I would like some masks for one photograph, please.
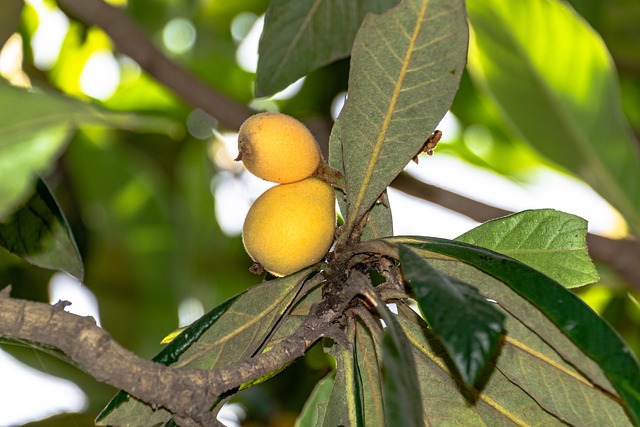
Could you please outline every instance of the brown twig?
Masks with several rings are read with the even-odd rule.
[[[479,222],[483,222],[513,213],[454,193],[416,179],[404,171],[391,183],[392,187],[407,194],[439,205],[467,216]],[[640,291],[640,271],[637,267],[640,256],[640,242],[630,239],[622,239],[616,240],[590,233],[587,236],[587,245],[592,258],[608,265],[634,288]]]

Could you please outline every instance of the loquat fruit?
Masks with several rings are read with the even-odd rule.
[[[319,147],[314,137],[304,124],[292,117],[281,113],[264,112],[255,115],[247,119],[240,128],[238,138],[239,159],[251,173],[258,177],[271,182],[280,183],[290,183],[302,180],[312,175],[318,168],[322,159]]]
[[[297,182],[277,185],[269,189],[258,198],[250,208],[243,226],[242,239],[246,250],[253,260],[259,263],[268,271],[276,276],[285,276],[320,261],[330,248],[334,238],[336,220],[334,191],[329,184],[316,178],[308,178]]]

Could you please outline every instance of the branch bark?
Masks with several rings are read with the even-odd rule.
[[[187,369],[177,369],[140,358],[122,347],[105,331],[96,325],[92,318],[79,316],[63,311],[69,302],[60,302],[54,305],[11,298],[8,287],[0,291],[0,337],[17,338],[57,348],[70,357],[76,365],[99,381],[123,390],[154,407],[163,407],[182,420],[184,426],[208,426],[220,425],[208,408],[218,396],[243,384],[277,370],[291,361],[303,356],[312,345],[321,338],[335,334],[334,321],[341,315],[344,305],[333,307],[324,301],[316,305],[298,330],[266,353],[262,353],[228,368],[206,371]]]

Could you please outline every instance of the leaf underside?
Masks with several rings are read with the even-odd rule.
[[[387,190],[385,190],[380,198],[378,202],[376,202],[368,213],[366,221],[360,240],[363,241],[376,239],[393,235],[393,225],[391,208],[388,199]],[[343,153],[342,143],[340,139],[340,132],[339,128],[343,122],[339,121],[334,124],[329,143],[329,164],[334,168],[344,174]],[[336,190],[337,201],[341,212],[346,214],[347,210],[347,200],[344,193],[340,190]]]
[[[290,305],[305,280],[313,269],[309,268],[289,276],[263,283],[252,288],[215,308],[193,324],[169,344],[154,360],[178,368],[200,369],[204,370],[222,368],[226,367],[252,356],[264,347],[270,347],[264,341]],[[147,404],[123,392],[119,392],[97,418],[96,424],[117,426],[132,425],[152,425],[165,422],[171,419],[171,414],[163,409],[154,410]]]
[[[12,253],[25,259],[30,263],[39,267],[67,272],[81,281],[84,277],[84,268],[80,254],[68,224],[57,202],[44,181],[38,178],[35,192],[23,207],[14,212],[5,223],[0,223],[0,244]]]
[[[570,364],[565,361],[533,331],[508,314],[505,326],[507,334],[499,355],[495,361],[495,369],[486,372],[475,387],[466,387],[462,385],[441,342],[416,315],[403,316],[402,311],[398,319],[411,343],[414,352],[425,410],[424,414],[425,424],[435,426],[455,424],[464,421],[464,425],[563,425],[563,420],[571,425],[605,425],[630,426],[629,419],[617,399],[594,386]],[[543,326],[535,321],[529,321],[529,326]]]
[[[338,138],[342,147],[343,169],[345,173],[347,198],[346,229],[347,235],[394,178],[416,154],[450,106],[458,86],[466,59],[468,32],[464,2],[459,0],[407,0],[382,15],[367,15],[356,37],[352,52],[348,98],[332,132],[331,139]]]
[[[497,303],[507,316],[506,337],[498,361],[502,360],[506,345],[511,344],[538,360],[538,365],[549,366],[555,374],[546,377],[550,388],[555,386],[549,378],[566,376],[567,382],[587,387],[579,393],[565,396],[566,401],[557,407],[557,417],[566,417],[565,411],[580,412],[583,395],[596,391],[590,398],[595,406],[602,405],[606,417],[619,418],[621,413],[627,414],[618,420],[623,425],[640,420],[640,397],[636,391],[640,389],[640,367],[634,355],[613,329],[574,294],[552,279],[518,261],[483,248],[444,239],[415,237],[399,237],[387,240],[408,245],[440,271],[476,286],[484,297]],[[539,378],[523,376],[522,372],[514,374],[512,381],[528,383],[527,391],[542,403],[546,390],[541,384],[535,385]],[[508,327],[514,318],[523,325]],[[543,408],[548,411],[552,408],[548,402]],[[596,415],[590,414],[591,420],[597,419]],[[586,425],[578,421],[577,425]]]

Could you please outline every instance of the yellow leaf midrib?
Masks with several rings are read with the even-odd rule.
[[[186,366],[201,357],[212,349],[223,345],[235,337],[253,327],[263,321],[266,317],[275,315],[272,313],[278,305],[281,305],[286,298],[277,298],[268,306],[263,308],[263,309],[257,316],[253,313],[241,312],[231,308],[223,314],[241,316],[245,316],[249,318],[249,320],[235,329],[228,331],[213,342],[205,344],[189,357],[183,359],[176,363],[175,367],[181,367]],[[287,296],[291,292],[284,292],[281,296]]]
[[[356,223],[357,217],[367,189],[372,178],[374,172],[391,122],[391,118],[395,109],[408,68],[409,63],[427,11],[429,0],[424,0],[417,18],[415,26],[405,54],[397,80],[385,115],[384,120],[375,142],[370,160],[368,164],[355,202],[351,210],[347,225],[347,230],[352,230]]]

